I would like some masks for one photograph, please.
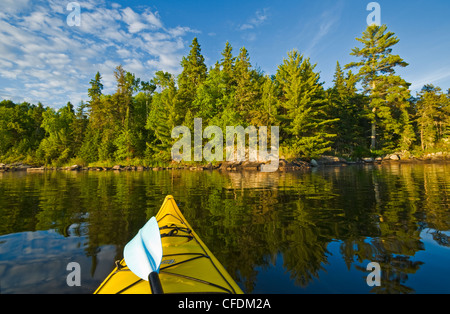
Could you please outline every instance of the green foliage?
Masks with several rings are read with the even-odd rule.
[[[295,154],[304,157],[316,157],[332,149],[330,139],[336,135],[327,132],[327,125],[336,121],[335,119],[327,117],[325,111],[328,103],[325,91],[320,81],[320,75],[314,72],[316,65],[312,65],[309,59],[305,59],[295,50],[287,54],[288,58],[283,60],[283,64],[279,66],[276,77],[276,79],[280,87],[281,93],[279,100],[281,111],[280,127],[284,136],[283,141]]]
[[[201,53],[201,49],[197,39],[195,37],[191,45],[191,50],[188,56],[183,58],[181,63],[183,70],[178,79],[178,84],[179,88],[177,94],[177,102],[179,102],[180,114],[185,117],[187,110],[192,110],[193,102],[196,95],[197,88],[203,84],[207,77],[207,68],[205,64],[205,59]]]
[[[369,107],[370,111],[369,116],[372,125],[371,129],[371,149],[374,150],[380,147],[385,147],[391,150],[398,148],[408,149],[414,140],[409,120],[407,114],[409,104],[408,100],[410,97],[408,88],[410,84],[405,81],[399,76],[395,75],[395,67],[405,67],[409,65],[400,56],[392,54],[392,47],[400,41],[393,32],[387,32],[387,26],[370,25],[363,33],[361,38],[356,39],[363,44],[362,48],[355,47],[350,54],[360,59],[358,62],[353,62],[347,65],[346,68],[359,68],[358,77],[361,80],[364,92],[370,98]],[[381,139],[377,141],[377,132],[382,133],[379,134]]]
[[[0,102],[0,157],[6,161],[21,161],[21,159],[27,159],[34,158],[35,151],[44,137],[45,132],[41,126],[45,109],[40,102],[37,106],[25,102],[21,104],[14,104],[12,101],[4,100]]]
[[[449,97],[443,93],[441,89],[432,85],[425,85],[418,95],[418,100],[416,104],[416,117],[421,146],[424,151],[431,150],[437,145],[444,142],[448,142],[448,138],[450,125],[449,112],[450,106]]]
[[[95,129],[91,126],[88,126],[86,132],[84,139],[80,148],[78,156],[86,162],[89,163],[93,163],[99,160],[99,148],[101,141],[101,134],[99,130]]]
[[[261,126],[265,126],[269,127],[277,125],[277,119],[279,108],[278,98],[279,98],[281,92],[279,88],[278,83],[274,77],[264,76],[259,79],[260,91],[260,100],[254,103],[258,105],[252,107],[249,112],[249,117],[250,125]]]
[[[328,115],[339,119],[330,125],[330,132],[334,133],[338,135],[333,141],[332,148],[336,154],[352,157],[361,157],[368,156],[367,150],[363,149],[369,145],[365,139],[365,130],[369,129],[367,117],[367,97],[357,93],[356,85],[357,81],[356,75],[349,71],[346,76],[338,61],[333,82],[334,86],[327,90],[328,98],[330,103]]]
[[[46,131],[46,137],[42,140],[36,153],[37,158],[44,161],[47,164],[51,164],[54,160],[58,165],[65,162],[74,156],[74,150],[72,136],[73,135],[71,127],[72,127],[75,119],[75,114],[73,110],[73,106],[70,102],[64,107],[56,111],[54,109],[48,108],[43,114],[42,128]]]
[[[171,136],[172,129],[177,126],[181,125],[182,117],[180,117],[178,108],[179,102],[176,101],[176,96],[177,90],[175,85],[175,81],[172,75],[161,71],[156,73],[156,79],[153,81],[161,88],[161,92],[154,95],[150,112],[147,121],[146,128],[153,134],[154,138],[151,142],[147,142],[148,149],[146,155],[153,158],[166,161],[170,159],[171,148],[174,142]]]
[[[363,47],[353,49],[351,54],[359,59],[342,69],[338,61],[332,86],[325,91],[315,64],[295,50],[290,52],[279,66],[275,75],[267,75],[252,66],[249,51],[243,46],[235,57],[231,44],[227,42],[219,60],[208,69],[197,38],[193,39],[189,54],[181,60],[182,71],[178,77],[163,71],[157,71],[149,81],[143,81],[119,65],[115,70],[116,88],[113,94],[103,94],[102,75],[97,71],[88,88],[89,100],[75,108],[70,103],[58,110],[28,103],[16,104],[8,100],[0,101],[0,161],[29,161],[58,165],[76,161],[88,164],[111,164],[117,161],[128,163],[138,161],[150,165],[165,164],[171,161],[171,148],[176,141],[170,137],[173,127],[184,125],[194,131],[194,118],[202,118],[203,127],[214,125],[221,127],[225,135],[227,126],[257,126],[280,126],[280,141],[282,154],[289,157],[309,159],[326,153],[348,157],[364,157],[401,150],[410,152],[444,150],[449,152],[450,134],[450,89],[446,94],[438,87],[426,85],[416,98],[411,97],[408,83],[394,72],[396,68],[408,65],[401,57],[392,53],[392,49],[399,41],[395,34],[387,31],[387,26],[371,26],[367,28],[358,40]],[[351,72],[350,68],[358,68],[358,73]]]

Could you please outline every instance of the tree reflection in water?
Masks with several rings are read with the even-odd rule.
[[[310,172],[287,173],[162,171],[158,172],[79,172],[48,172],[41,174],[0,173],[0,238],[16,233],[40,230],[55,230],[65,238],[83,237],[84,241],[79,245],[90,260],[90,276],[94,278],[97,268],[111,269],[114,260],[122,258],[122,249],[144,222],[157,212],[167,194],[172,194],[187,218],[200,236],[246,292],[260,291],[260,278],[276,264],[277,258],[282,257],[282,266],[296,289],[293,293],[307,292],[310,285],[324,279],[322,274],[331,268],[329,244],[339,243],[338,257],[345,265],[349,273],[359,272],[362,282],[368,274],[365,267],[368,262],[378,262],[382,268],[381,287],[368,288],[361,293],[413,293],[421,287],[409,283],[427,263],[427,254],[422,254],[417,258],[418,252],[427,253],[427,241],[439,248],[443,264],[449,262],[450,198],[450,185],[449,166],[445,164],[415,165],[409,164],[392,164],[379,166],[359,166],[343,168],[325,168]],[[0,276],[4,276],[1,265],[11,259],[7,252],[7,241],[0,242]],[[105,248],[115,247],[115,255],[108,261],[98,260],[97,255]],[[422,278],[419,284],[431,286],[439,283]],[[15,257],[20,261],[33,259],[33,254]],[[29,251],[34,249],[25,242],[23,246]],[[341,277],[345,283],[347,274],[342,272]],[[41,250],[50,244],[43,241]],[[92,291],[99,282],[93,280]],[[437,277],[450,276],[448,272]],[[424,240],[424,233],[430,236]]]

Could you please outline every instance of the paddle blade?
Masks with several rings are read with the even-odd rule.
[[[124,258],[127,265],[132,272],[140,278],[147,281],[150,273],[155,272],[159,272],[159,269],[163,255],[162,250],[161,238],[158,224],[156,218],[152,217],[133,239],[124,247]]]

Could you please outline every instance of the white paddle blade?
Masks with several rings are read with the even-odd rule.
[[[141,235],[148,252],[150,252],[154,262],[154,266],[153,271],[159,272],[159,268],[163,257],[163,252],[161,240],[161,236],[159,226],[155,217],[152,217],[148,223],[141,229]]]
[[[159,272],[159,269],[163,255],[162,250],[161,238],[158,224],[156,218],[152,217],[133,239],[124,247],[124,258],[127,265],[131,271],[141,279],[148,281],[148,277],[151,272]]]

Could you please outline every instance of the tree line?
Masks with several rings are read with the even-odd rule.
[[[226,126],[280,126],[280,154],[286,158],[312,158],[325,154],[356,158],[402,151],[420,155],[425,152],[449,150],[450,128],[450,88],[446,93],[439,87],[427,84],[415,96],[411,95],[409,83],[396,73],[396,69],[409,66],[400,56],[393,54],[393,48],[400,40],[384,26],[371,25],[356,39],[363,47],[355,47],[350,53],[357,60],[344,66],[337,62],[332,87],[325,88],[314,63],[296,50],[290,51],[273,75],[269,75],[252,65],[248,51],[244,46],[234,55],[232,45],[227,42],[219,60],[211,68],[207,67],[197,38],[193,39],[189,54],[181,60],[182,72],[178,76],[158,70],[150,81],[144,81],[119,66],[115,69],[116,89],[113,94],[103,94],[102,75],[97,71],[88,90],[89,99],[76,108],[70,103],[57,110],[40,104],[16,103],[9,100],[0,101],[0,160],[4,162],[22,162],[59,165],[71,163],[84,164],[107,162],[122,162],[148,164],[171,161],[171,148],[176,139],[172,139],[171,132],[174,127],[184,125],[193,130],[194,118],[202,118],[204,127],[211,125],[222,127],[225,133]]]

